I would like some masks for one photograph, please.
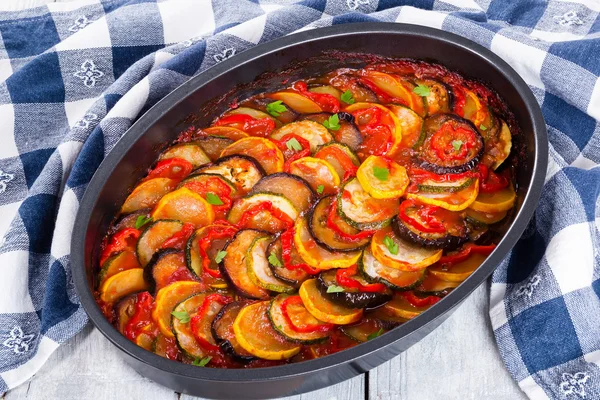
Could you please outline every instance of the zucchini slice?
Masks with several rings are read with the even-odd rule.
[[[359,166],[356,176],[363,189],[371,196],[376,199],[392,199],[401,197],[404,193],[409,183],[408,175],[405,168],[399,164],[389,159],[383,157],[371,155]]]
[[[416,295],[427,296],[434,296],[443,297],[447,295],[450,291],[458,286],[462,281],[446,281],[441,279],[434,274],[428,273],[425,279],[420,284],[420,285],[413,290]]]
[[[371,70],[363,70],[362,73],[363,77],[373,84],[387,95],[391,97],[393,102],[403,104],[413,110],[420,115],[424,115],[424,103],[422,98],[414,93],[413,92],[414,85],[402,77],[397,75]]]
[[[270,267],[267,257],[267,249],[272,240],[273,239],[267,236],[265,237],[257,237],[249,247],[246,253],[246,261],[247,271],[250,278],[256,285],[268,290],[279,293],[288,293],[294,291],[294,288],[278,279],[274,276]]]
[[[108,258],[104,263],[98,275],[98,281],[100,286],[107,279],[116,274],[122,271],[134,268],[140,268],[141,266],[138,261],[134,253],[130,251],[122,251]]]
[[[184,253],[175,249],[167,249],[156,252],[150,261],[144,268],[144,278],[149,283],[149,292],[154,292],[166,286],[170,283],[171,275],[180,269],[186,267]]]
[[[328,94],[334,97],[339,100],[340,100],[342,92],[332,86],[328,85],[323,85],[325,86],[317,86],[309,88],[308,90],[313,93],[326,94]]]
[[[242,155],[233,155],[221,158],[211,165],[201,169],[199,172],[217,174],[222,176],[234,184],[236,188],[242,195],[248,192],[265,174],[264,170],[257,161],[250,157]]]
[[[442,250],[427,248],[402,239],[395,235],[390,227],[379,231],[374,235],[371,244],[371,250],[375,258],[381,263],[387,266],[408,272],[417,271],[435,263],[442,257]],[[394,253],[390,252],[390,248],[394,249]],[[385,243],[392,243],[390,247]]]
[[[217,160],[220,156],[223,150],[234,142],[233,140],[225,137],[213,136],[207,136],[196,139],[194,142],[200,146],[204,150],[205,154],[209,157],[211,161]]]
[[[338,145],[346,146],[353,151],[357,151],[363,140],[360,132],[354,123],[354,117],[350,114],[346,112],[337,113],[339,121],[339,130],[328,130]],[[320,113],[318,114],[310,114],[301,116],[301,120],[310,120],[322,124],[332,116],[327,113]]]
[[[240,346],[233,331],[233,324],[239,313],[245,305],[243,302],[233,302],[223,307],[216,316],[212,324],[212,334],[215,340],[223,351],[231,356],[238,361],[243,362],[248,362],[253,360],[256,358]]]
[[[464,177],[457,180],[451,181],[438,181],[427,179],[417,184],[419,194],[420,193],[434,193],[441,194],[456,193],[461,191],[469,187],[474,183],[475,179],[471,177]]]
[[[208,235],[211,230],[216,229],[228,229],[228,226],[213,224],[206,227],[201,228],[195,231],[190,237],[186,245],[185,252],[186,263],[187,267],[193,275],[201,279],[210,286],[216,289],[224,288],[228,286],[223,279],[218,278],[214,278],[203,273],[202,263],[202,259],[199,253],[199,241]],[[219,251],[223,250],[227,243],[232,238],[213,238],[210,243],[210,247],[206,251],[207,255],[211,261],[209,268],[216,270],[220,269],[218,264],[214,261]]]
[[[299,93],[289,90],[285,90],[267,95],[272,99],[281,101],[287,105],[297,113],[305,114],[318,113],[322,112],[321,107],[315,102]]]
[[[472,253],[466,260],[456,263],[448,265],[441,265],[438,263],[432,266],[428,269],[428,273],[441,280],[448,282],[456,282],[460,283],[470,276],[486,259],[487,255],[476,253]]]
[[[396,215],[399,203],[397,199],[378,199],[374,198],[365,191],[359,182],[355,177],[344,184],[339,192],[337,199],[337,206],[338,214],[350,225],[357,229],[362,230],[379,229],[389,225],[393,216]]]
[[[256,193],[238,200],[234,204],[228,215],[227,220],[233,224],[239,224],[246,213],[256,207],[260,207],[266,203],[270,203],[270,205],[286,215],[291,221],[295,221],[298,217],[298,210],[293,206],[292,202],[282,195],[270,193]],[[249,228],[263,230],[267,232],[274,233],[284,230],[288,227],[286,222],[279,219],[268,210],[261,210],[246,222],[242,228]]]
[[[283,294],[281,294],[272,299],[268,311],[268,316],[273,328],[286,339],[291,342],[305,344],[314,344],[323,342],[329,337],[328,328],[332,326],[320,321],[310,314],[303,303],[288,304],[286,308],[288,319],[284,315],[282,304],[291,296]],[[289,321],[288,317],[292,322],[298,325],[322,326],[324,330],[317,330],[310,332],[299,332],[294,329]]]
[[[289,134],[295,134],[307,140],[310,145],[311,152],[315,152],[318,147],[333,140],[332,136],[324,126],[316,122],[308,120],[303,120],[287,124],[276,130],[271,135],[271,139],[280,140],[285,136]]]
[[[238,232],[225,248],[226,254],[219,266],[221,273],[242,296],[254,299],[269,299],[269,293],[264,289],[254,283],[248,275],[246,261],[246,251],[256,238],[268,235],[267,233],[255,230],[247,229]]]
[[[412,148],[420,146],[425,138],[423,130],[423,118],[411,109],[405,106],[393,105],[387,106],[396,116],[400,122],[400,124],[402,131],[402,146],[409,148]]]
[[[261,301],[244,307],[237,316],[233,324],[233,330],[236,338],[241,347],[251,354],[257,357],[269,360],[282,360],[290,358],[297,354],[300,350],[302,346],[290,342],[286,340],[274,330],[269,320],[267,313],[270,305],[270,301]]]
[[[299,287],[302,282],[308,278],[309,275],[303,268],[289,269],[282,265],[281,267],[273,265],[269,261],[269,266],[274,276],[278,279],[294,287]],[[270,256],[272,254],[276,256],[279,261],[283,264],[282,247],[281,239],[278,238],[270,244],[267,250],[267,254]],[[303,264],[304,262],[292,242],[291,255],[291,261],[292,265]]]
[[[202,129],[202,132],[210,136],[214,136],[228,139],[232,141],[236,141],[250,136],[247,133],[239,129],[233,127],[227,126],[213,126],[211,127]]]
[[[298,212],[302,213],[310,208],[315,198],[315,194],[308,183],[301,177],[283,172],[264,176],[251,190],[249,194],[266,193],[270,193],[282,195],[291,202]]]
[[[167,337],[171,338],[175,337],[170,327],[171,327],[171,313],[174,309],[176,305],[195,294],[203,292],[206,286],[200,282],[190,281],[177,281],[159,290],[155,298],[155,306],[152,312],[152,319],[156,322],[161,333]]]
[[[211,161],[210,159],[199,145],[194,143],[183,143],[172,146],[164,152],[159,156],[159,160],[174,158],[178,158],[183,159],[189,162],[195,168],[208,163]]]
[[[362,343],[372,339],[379,336],[384,333],[383,327],[381,321],[371,318],[363,318],[361,321],[355,324],[340,327],[340,330],[349,337],[357,342]]]
[[[321,321],[339,325],[347,325],[359,321],[362,317],[363,313],[363,309],[359,308],[348,308],[332,302],[324,297],[322,295],[318,288],[316,279],[309,279],[303,283],[300,288],[299,293],[306,308],[314,317]]]
[[[272,174],[283,171],[284,163],[284,155],[274,142],[264,138],[258,137],[247,137],[239,140],[233,143],[221,152],[221,157],[225,157],[231,155],[245,155],[253,158],[258,161],[267,174]]]
[[[503,220],[506,216],[508,211],[504,211],[492,213],[476,211],[470,208],[466,208],[466,220],[476,225],[485,225],[485,226],[497,223]]]
[[[473,210],[486,213],[498,213],[509,210],[514,206],[516,199],[516,194],[512,185],[509,186],[499,191],[491,193],[479,193],[474,201],[468,206]]]
[[[134,293],[143,291],[148,289],[148,285],[143,276],[143,268],[133,268],[120,272],[105,280],[99,290],[101,300],[108,304],[112,304],[124,297]]]
[[[331,208],[331,203],[336,199],[332,196],[328,196],[320,199],[309,212],[308,219],[309,223],[308,226],[310,234],[315,241],[329,251],[336,252],[336,251],[343,252],[355,251],[363,249],[368,245],[370,238],[368,237],[354,241],[345,240],[341,237],[333,230],[327,226],[327,221]]]
[[[139,262],[142,267],[146,266],[153,256],[161,247],[164,242],[182,229],[184,225],[180,222],[175,220],[156,220],[148,225],[141,234],[137,244],[136,251]]]
[[[167,178],[153,178],[140,183],[127,198],[123,204],[120,212],[123,214],[128,214],[143,209],[151,208],[155,206],[163,196],[172,191],[177,186],[177,181]]]
[[[398,318],[401,320],[409,320],[421,314],[422,312],[427,310],[431,306],[424,306],[418,307],[414,306],[410,303],[406,299],[401,293],[395,293],[392,300],[388,302],[382,306],[383,310],[389,315],[393,317]]]
[[[162,198],[157,205],[151,215],[153,220],[166,219],[171,219],[178,220],[184,223],[190,223],[198,227],[209,225],[214,221],[215,217],[213,207],[200,195],[185,187],[183,187],[169,193]]]
[[[360,257],[360,250],[349,252],[331,252],[316,243],[312,237],[308,229],[308,224],[305,218],[297,218],[295,225],[294,244],[298,252],[304,261],[309,265],[315,268],[323,270],[335,268],[346,268],[356,263]]]
[[[475,202],[479,192],[479,179],[470,179],[465,184],[469,184],[462,189],[463,185],[458,186],[456,191],[448,190],[448,192],[427,192],[407,193],[406,198],[411,199],[415,199],[423,203],[428,204],[446,209],[450,211],[461,211],[465,209]]]
[[[206,350],[201,347],[197,341],[191,329],[191,325],[189,320],[185,323],[180,320],[174,315],[170,315],[171,319],[172,330],[178,346],[185,355],[193,359],[198,358],[203,358],[207,356]],[[206,293],[201,293],[192,296],[182,301],[174,308],[173,312],[178,313],[185,313],[189,316],[195,315],[198,309],[203,303],[207,295]]]
[[[483,104],[477,95],[473,92],[469,90],[465,90],[465,100],[462,112],[463,117],[470,121],[477,127],[481,125],[487,118],[489,113],[487,106]]]
[[[314,191],[327,195],[336,193],[340,183],[340,178],[332,165],[328,162],[321,159],[310,157],[303,157],[292,162],[289,168],[289,172],[302,178],[308,183]]]
[[[364,292],[354,288],[346,288],[342,291],[329,292],[329,288],[338,285],[336,277],[336,271],[325,271],[318,276],[316,285],[322,296],[327,299],[336,304],[350,308],[372,308],[377,307],[391,299],[391,291],[387,290],[384,292]],[[360,276],[355,276],[352,278],[364,285],[369,284]]]
[[[426,270],[425,268],[415,271],[409,272],[390,267],[379,262],[373,255],[370,248],[365,250],[359,264],[359,268],[364,277],[371,282],[379,282],[384,284],[392,289],[401,291],[405,290],[409,290],[417,286],[425,278]]]

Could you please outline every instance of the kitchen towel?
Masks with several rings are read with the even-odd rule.
[[[550,139],[550,161],[540,205],[524,236],[492,277],[490,315],[501,356],[513,377],[532,399],[557,398],[600,399],[600,167],[600,4],[594,0],[565,1],[447,0],[305,0],[301,1],[247,0],[81,0],[14,12],[0,12],[0,238],[0,394],[30,379],[59,345],[78,333],[88,321],[73,289],[69,251],[73,223],[83,191],[98,165],[132,123],[159,100],[190,77],[253,46],[293,32],[344,23],[378,21],[421,24],[453,32],[485,45],[506,60],[528,83],[544,111]]]

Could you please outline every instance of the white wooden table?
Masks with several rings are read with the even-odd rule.
[[[473,399],[515,400],[527,399],[506,371],[497,351],[488,317],[488,290],[481,286],[438,329],[404,353],[366,374],[331,387],[299,396],[290,397],[285,400],[364,400],[413,400],[448,399],[464,400]],[[58,349],[38,373],[28,382],[5,394],[4,400],[32,399],[37,400],[51,399],[72,400],[94,399],[129,400],[171,400],[192,398],[172,391],[140,376],[121,359],[116,349],[95,329],[89,325],[84,331]],[[55,0],[0,0],[0,11],[11,11],[43,5]]]

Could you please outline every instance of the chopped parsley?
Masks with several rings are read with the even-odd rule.
[[[384,332],[383,328],[380,328],[379,330],[368,335],[367,340],[371,340],[376,338],[384,333]]]
[[[335,293],[344,292],[344,288],[340,286],[334,285],[330,285],[332,286],[328,286],[327,291],[327,293]]]
[[[171,315],[178,319],[181,323],[188,323],[190,320],[190,316],[187,311],[183,310],[185,311],[175,311],[171,312]]]
[[[381,181],[387,181],[389,176],[389,169],[385,167],[379,167],[375,166],[373,169],[373,173],[375,177]]]
[[[267,104],[266,109],[269,114],[275,117],[281,116],[280,115],[280,114],[287,111],[287,108],[283,105],[281,100],[280,100]]]
[[[416,94],[423,97],[427,96],[430,94],[430,90],[428,86],[419,84],[419,85],[414,88],[413,91]]]
[[[276,267],[280,268],[283,266],[281,262],[275,253],[271,253],[268,257],[268,259],[269,263]]]
[[[148,223],[152,221],[152,218],[144,215],[141,215],[137,217],[135,224],[135,228],[138,229],[139,229]]]
[[[384,239],[384,244],[392,255],[397,255],[399,251],[399,246],[393,239],[386,235]]]
[[[227,252],[226,251],[220,250],[217,254],[214,260],[217,264],[220,263],[227,254]]]
[[[192,362],[192,365],[202,367],[206,366],[211,360],[213,358],[210,356],[208,356],[201,359],[197,358]]]
[[[355,99],[354,99],[350,90],[346,90],[346,91],[342,93],[341,98],[342,101],[347,104],[351,104],[355,103]]]
[[[328,119],[323,122],[323,126],[324,126],[328,129],[335,131],[339,130],[340,129],[339,118],[337,114],[332,114]]]
[[[463,142],[462,140],[453,140],[451,143],[455,151],[459,151],[464,143]]]
[[[207,202],[212,205],[222,205],[224,204],[222,200],[220,199],[218,195],[209,192],[206,195]]]
[[[287,148],[290,150],[300,151],[304,149],[303,148],[296,138],[292,138],[288,140],[287,139],[286,144]]]
[[[324,185],[318,185],[317,189],[316,190],[318,194],[322,194],[324,190]]]
[[[479,125],[480,130],[484,131],[488,129],[487,128],[485,125],[481,124],[480,123],[480,127]]]

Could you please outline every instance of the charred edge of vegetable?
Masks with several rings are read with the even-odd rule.
[[[464,237],[456,236],[450,234],[437,238],[428,238],[418,234],[409,228],[396,215],[392,220],[392,226],[395,234],[404,239],[417,244],[427,247],[440,248],[448,250],[452,250],[457,248],[468,240],[468,229]]]
[[[490,226],[486,223],[478,220],[472,217],[467,215],[464,220],[469,224],[475,229],[486,229]]]
[[[181,251],[176,249],[170,248],[166,249],[163,249],[156,252],[152,257],[148,263],[144,268],[143,276],[145,281],[148,283],[149,287],[148,291],[151,293],[155,293],[156,287],[156,282],[153,275],[153,270],[155,265],[159,262],[161,258],[167,255],[180,252]]]
[[[334,303],[345,307],[354,308],[375,308],[391,300],[393,295],[388,291],[382,293],[374,292],[362,292],[358,291],[352,292],[347,291],[339,292],[334,292],[328,293],[327,291],[329,287],[326,280],[329,276],[329,279],[335,279],[336,270],[332,271],[327,271],[320,274],[319,275],[316,282],[317,287],[322,296]]]
[[[433,117],[440,118],[447,118],[444,122],[451,119],[464,124],[469,125],[469,127],[477,137],[480,144],[480,150],[472,159],[463,164],[451,167],[434,164],[424,160],[419,157],[419,161],[420,167],[440,175],[452,173],[460,173],[472,170],[477,166],[483,156],[485,148],[484,140],[479,131],[471,121],[464,119],[452,114],[437,114]],[[426,133],[426,137],[433,133]]]
[[[211,325],[211,333],[213,337],[223,351],[237,361],[243,363],[248,363],[253,360],[258,359],[256,357],[243,355],[236,353],[231,343],[227,340],[219,336],[216,330],[215,326],[223,316],[227,310],[237,305],[236,302],[225,305],[219,312],[218,312],[213,321]]]
[[[311,236],[318,244],[322,246],[326,249],[332,252],[343,252],[347,253],[362,250],[367,247],[370,241],[368,238],[364,240],[365,244],[357,244],[356,247],[343,249],[336,248],[331,246],[325,242],[321,240],[315,232],[313,226],[313,217],[318,205],[323,201],[328,201],[325,199],[331,199],[331,201],[337,201],[334,195],[330,195],[322,198],[318,201],[309,209],[307,217],[308,224],[308,229]],[[329,208],[325,211],[328,212]]]
[[[254,167],[258,170],[263,177],[267,175],[265,171],[258,161],[254,158],[246,155],[237,154],[233,154],[223,157],[219,158],[212,163],[204,165],[201,169],[206,169],[206,168],[219,165],[227,161],[232,160],[237,158],[239,159],[243,159],[252,163]],[[202,171],[197,171],[200,172]]]

